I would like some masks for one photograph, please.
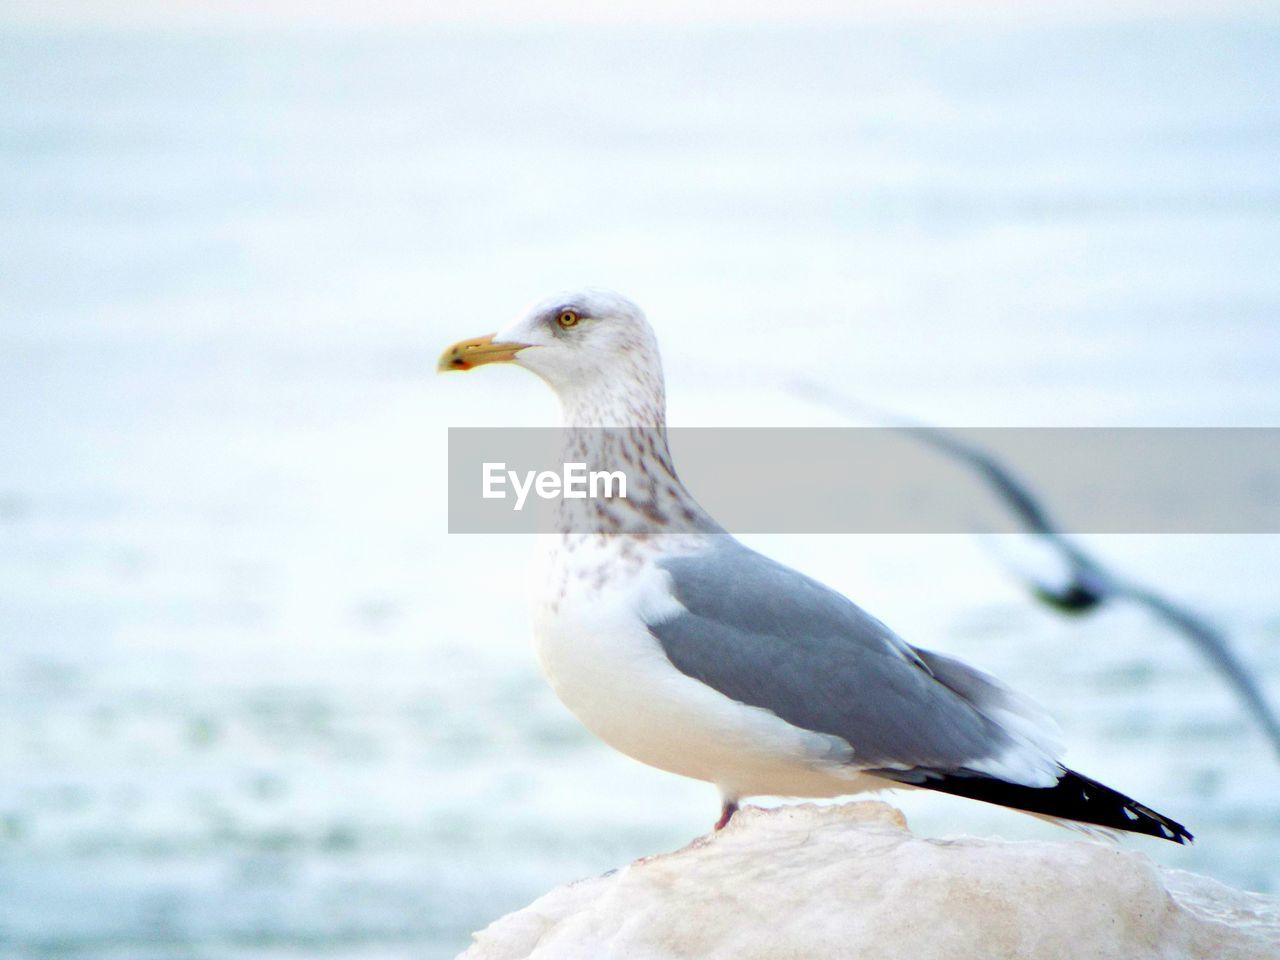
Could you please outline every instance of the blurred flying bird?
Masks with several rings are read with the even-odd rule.
[[[1002,499],[1027,532],[1052,549],[1066,573],[1058,583],[1024,568],[1012,571],[1038,600],[1067,615],[1085,614],[1113,601],[1129,600],[1146,608],[1159,620],[1189,639],[1230,684],[1280,755],[1280,721],[1266,699],[1256,679],[1233,652],[1225,636],[1199,614],[1134,581],[1119,576],[1084,551],[1061,531],[1026,483],[988,451],[945,430],[905,418],[853,400],[809,379],[798,379],[787,386],[795,395],[846,416],[903,429],[906,433],[971,469]]]

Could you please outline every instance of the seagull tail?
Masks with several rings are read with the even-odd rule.
[[[1144,834],[1182,844],[1189,843],[1194,837],[1184,826],[1123,794],[1076,772],[1065,768],[1056,785],[1049,787],[1033,787],[1005,781],[976,773],[914,770],[905,778],[902,771],[878,771],[878,775],[914,786],[987,802],[1050,818],[1071,821],[1119,831]]]

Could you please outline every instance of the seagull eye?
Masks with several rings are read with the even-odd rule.
[[[574,310],[565,310],[560,312],[557,318],[558,325],[562,328],[568,328],[572,327],[578,323],[580,319],[580,315]]]

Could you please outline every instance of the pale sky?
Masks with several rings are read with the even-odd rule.
[[[910,19],[935,20],[974,19],[1021,20],[1059,20],[1178,19],[1190,17],[1244,17],[1273,19],[1280,15],[1278,0],[1055,0],[771,0],[616,0],[610,3],[599,0],[399,0],[0,0],[0,23],[143,25],[147,24],[242,25],[293,24],[364,26],[458,23],[517,24],[547,22],[607,23],[773,23],[859,19],[893,20]]]

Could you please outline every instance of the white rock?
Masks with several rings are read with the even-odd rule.
[[[639,861],[613,873],[558,889],[478,933],[464,960],[666,960],[680,957],[701,960],[945,960],[1185,960],[1280,960],[1280,899],[1239,891],[1195,874],[1160,868],[1142,853],[1096,841],[1020,842],[974,839],[937,840],[914,838],[898,810],[877,801],[834,806],[794,805],[773,810],[743,809],[725,831],[676,852]]]

